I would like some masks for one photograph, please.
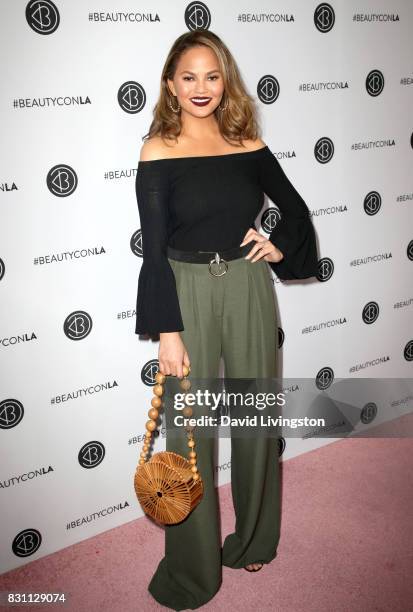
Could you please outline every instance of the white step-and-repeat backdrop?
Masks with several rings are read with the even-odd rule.
[[[408,0],[311,2],[229,1],[191,2],[159,0],[144,2],[20,0],[2,3],[0,235],[0,306],[1,571],[5,571],[142,516],[132,485],[158,364],[158,343],[134,335],[137,281],[142,260],[140,226],[134,186],[142,136],[147,132],[159,90],[160,73],[169,48],[178,36],[189,29],[208,28],[218,34],[232,51],[251,94],[256,96],[264,139],[311,210],[317,235],[320,259],[318,279],[283,283],[273,276],[279,321],[279,375],[326,381],[339,377],[406,378],[412,377],[413,343],[413,172],[413,96],[412,45],[413,5]],[[282,461],[334,440],[289,438],[279,440]],[[216,483],[230,482],[230,439],[220,439]],[[278,216],[265,211],[275,205],[267,201],[255,223],[264,235]],[[375,419],[386,418],[386,406],[375,396]],[[411,400],[396,395],[393,399],[411,412]],[[155,441],[155,450],[164,450],[164,436]]]

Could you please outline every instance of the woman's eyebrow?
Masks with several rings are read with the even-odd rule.
[[[189,70],[184,70],[180,72],[180,74],[187,73],[194,75],[197,74]],[[205,74],[210,74],[215,72],[219,72],[219,69],[215,69],[210,71],[209,71]]]

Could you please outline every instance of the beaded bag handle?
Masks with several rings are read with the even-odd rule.
[[[166,380],[166,375],[158,371],[155,377],[156,383],[153,388],[154,396],[151,401],[151,407],[148,412],[149,419],[146,423],[146,430],[144,443],[140,454],[139,465],[143,465],[147,460],[152,434],[158,426],[156,422],[159,416],[159,410],[162,405],[161,397],[164,393],[164,384]],[[195,482],[200,478],[196,461],[197,454],[194,449],[195,443],[192,426],[186,426],[189,450],[188,455],[191,466],[192,477]],[[181,388],[186,391],[192,386],[188,378],[190,367],[183,365],[183,379],[180,383]],[[185,417],[191,417],[193,413],[191,406],[185,406],[182,412]]]

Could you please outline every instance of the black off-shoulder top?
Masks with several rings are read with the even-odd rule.
[[[249,228],[255,228],[255,220],[264,205],[264,192],[280,210],[281,218],[267,238],[285,254],[279,263],[267,262],[281,280],[309,278],[316,275],[318,260],[315,233],[307,205],[287,177],[277,159],[266,145],[258,150],[208,156],[195,156],[139,161],[136,176],[135,186],[141,226],[143,259],[138,281],[135,334],[156,334],[162,332],[180,331],[184,329],[176,288],[174,275],[166,254],[167,245],[182,250],[220,251],[239,246]]]

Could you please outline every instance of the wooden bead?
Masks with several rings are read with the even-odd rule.
[[[155,408],[158,409],[161,407],[162,403],[162,401],[160,397],[156,396],[154,396],[151,401],[151,405]]]
[[[188,376],[188,375],[190,371],[190,366],[183,365],[183,372],[184,376]]]
[[[139,464],[142,465],[146,462],[145,461],[142,457],[139,461]]]
[[[148,412],[148,414],[149,418],[155,420],[158,418],[159,414],[158,410],[155,408],[151,408]]]
[[[193,473],[192,477],[194,481],[200,480],[198,479],[200,478],[199,473]]]
[[[196,452],[192,450],[192,451],[189,452],[189,456],[192,457],[196,457],[197,453]]]
[[[195,465],[194,464],[191,468],[191,471],[194,473],[196,473],[198,470],[197,466]]]
[[[147,440],[151,440],[150,439],[152,436],[151,431],[146,431],[145,433],[145,437]]]
[[[159,397],[163,395],[164,391],[164,389],[162,385],[161,384],[157,384],[153,387],[153,391],[154,395],[159,396]]]
[[[157,426],[155,421],[151,420],[148,420],[146,423],[146,429],[151,432],[155,430]]]
[[[157,383],[164,384],[164,383],[166,379],[166,375],[165,375],[161,372],[159,370],[155,376],[155,379]]]
[[[147,453],[144,451],[143,450],[140,454],[141,457],[144,458],[145,458]]]
[[[193,465],[195,465],[197,460],[195,459],[197,458],[193,458],[193,457],[189,459],[189,462]]]
[[[149,447],[149,446],[148,444],[144,444],[142,448],[143,451],[148,451]]]
[[[182,388],[185,392],[186,391],[191,388],[191,383],[188,379],[184,378],[185,379],[181,380],[179,384],[180,384],[181,390]]]
[[[185,417],[191,417],[193,413],[193,411],[192,407],[188,406],[185,406],[182,412]]]
[[[191,448],[195,446],[195,441],[193,440],[189,440],[188,443],[188,447],[192,447]]]

